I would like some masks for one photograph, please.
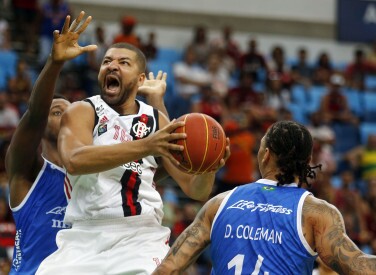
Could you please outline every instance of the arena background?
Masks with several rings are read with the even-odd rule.
[[[352,56],[352,52],[357,43],[337,43],[337,1],[333,0],[281,0],[234,0],[230,1],[222,0],[195,0],[185,1],[163,0],[159,1],[115,0],[108,1],[96,0],[70,0],[71,6],[77,14],[81,9],[94,17],[94,23],[89,27],[93,27],[97,24],[106,24],[107,35],[111,38],[119,31],[119,20],[125,14],[133,15],[138,19],[137,33],[144,38],[149,31],[155,31],[157,40],[157,45],[161,47],[184,48],[192,38],[192,28],[199,23],[207,26],[209,37],[217,37],[220,30],[224,25],[231,25],[234,30],[234,38],[239,41],[243,51],[250,37],[256,37],[259,43],[259,47],[265,53],[269,53],[272,46],[277,44],[283,46],[286,51],[287,56],[292,58],[296,56],[297,47],[305,46],[309,47],[309,59],[314,61],[320,52],[327,51],[335,62],[341,63],[349,61]]]

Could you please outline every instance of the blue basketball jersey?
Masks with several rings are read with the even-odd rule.
[[[312,274],[313,266],[317,255],[310,247],[303,235],[301,223],[303,202],[309,192],[300,188],[294,183],[287,186],[277,186],[276,182],[264,179],[256,182],[235,188],[223,201],[214,219],[211,232],[211,244],[210,248],[213,264],[212,274],[224,275],[225,274],[245,275],[300,274]]]
[[[65,194],[64,187],[65,171],[59,167],[44,159],[44,164],[36,179],[28,193],[20,205],[12,209],[17,231],[16,233],[15,242],[12,265],[10,274],[34,274],[42,261],[49,255],[57,249],[55,240],[57,232],[64,228],[68,228],[63,222],[64,215],[68,200]]]

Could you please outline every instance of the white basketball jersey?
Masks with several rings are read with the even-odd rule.
[[[68,174],[67,177],[72,187],[71,199],[67,208],[64,222],[68,224],[72,224],[76,221],[89,220],[110,219],[140,215],[153,215],[160,224],[163,217],[163,213],[162,209],[163,205],[160,194],[156,191],[153,177],[158,165],[153,156],[148,156],[139,160],[135,160],[110,170],[98,173],[92,174],[74,176]],[[130,141],[144,138],[158,130],[159,126],[158,121],[158,111],[152,107],[138,100],[139,112],[133,115],[121,115],[111,108],[102,100],[100,96],[94,96],[87,99],[88,102],[92,104],[96,114],[96,119],[93,134],[94,145],[107,145]]]

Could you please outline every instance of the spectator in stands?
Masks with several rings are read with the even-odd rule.
[[[291,102],[291,97],[290,92],[286,87],[284,84],[283,76],[284,77],[283,73],[281,73],[277,71],[272,71],[268,74],[268,78],[266,84],[266,89],[265,93],[266,105],[278,111],[278,110],[283,108],[287,108],[289,103]]]
[[[113,41],[113,44],[122,42],[131,44],[139,48],[141,47],[141,45],[139,37],[135,34],[134,30],[137,24],[137,21],[135,17],[131,16],[123,16],[120,22],[121,32],[117,35],[115,37]]]
[[[199,65],[196,58],[196,52],[192,47],[187,48],[182,61],[178,62],[173,65],[173,72],[175,79],[175,81],[177,96],[173,103],[174,105],[172,109],[176,112],[175,116],[177,117],[183,114],[187,113],[191,111],[191,107],[193,102],[199,100],[200,96],[200,92],[201,88],[206,86],[211,85],[211,79],[208,71]]]
[[[222,36],[216,39],[212,40],[211,45],[216,50],[220,49],[224,51],[225,56],[230,58],[234,67],[238,67],[239,65],[241,55],[241,51],[238,43],[233,37],[233,29],[229,26],[227,25],[222,28],[222,33],[221,31]]]
[[[330,78],[334,71],[332,63],[329,54],[325,52],[322,52],[318,57],[315,65],[313,69],[313,85],[319,85],[321,86],[326,85],[330,82]]]
[[[365,203],[362,198],[359,191],[356,188],[355,180],[353,172],[350,170],[345,170],[340,174],[341,182],[341,186],[335,191],[335,195],[333,199],[333,203],[339,210],[342,214],[344,218],[347,233],[352,240],[360,247],[364,245],[369,241],[370,235],[367,228],[364,210],[362,206]]]
[[[304,87],[308,87],[312,85],[313,68],[312,67],[307,60],[307,49],[305,48],[300,48],[298,51],[296,63],[291,66],[291,71],[292,79],[294,84],[300,84],[306,86]]]
[[[336,172],[337,168],[337,164],[333,151],[325,142],[325,141],[316,136],[313,140],[312,162],[313,165],[316,165],[321,164],[322,166],[321,170],[327,174],[332,175]]]
[[[238,85],[229,90],[228,94],[227,96],[231,97],[235,97],[239,99],[239,104],[246,105],[250,109],[254,106],[259,106],[261,103],[259,91],[256,91],[253,86],[254,81],[253,80],[253,74],[250,72],[242,71],[239,76]]]
[[[5,19],[0,17],[0,50],[10,50],[11,48],[11,38],[10,27],[8,21]]]
[[[212,117],[220,123],[222,120],[222,116],[224,111],[223,100],[217,93],[217,92],[212,89],[212,85],[207,85],[209,86],[202,87],[200,92],[201,96],[199,100],[192,103],[192,106],[191,111],[194,112],[203,113],[208,115]]]
[[[29,67],[25,60],[21,59],[17,61],[16,71],[16,75],[12,77],[8,80],[8,92],[14,96],[16,95],[19,100],[17,103],[17,107],[21,116],[25,112],[27,107],[27,103],[29,99],[32,87],[32,82],[29,73]]]
[[[360,178],[365,181],[368,181],[376,178],[376,133],[373,133],[368,136],[366,145],[360,145],[352,149],[344,154],[344,159],[349,163],[351,168],[356,171],[359,171]]]
[[[206,67],[210,77],[211,86],[213,91],[215,92],[217,96],[223,98],[227,95],[229,87],[229,81],[230,77],[229,72],[226,67],[222,60],[220,53],[216,51],[214,51],[209,54],[207,61],[207,65]]]
[[[236,187],[253,181],[254,179],[256,167],[255,168],[256,136],[248,129],[247,125],[240,125],[236,120],[228,120],[223,123],[226,136],[230,138],[231,142],[230,147],[231,155],[223,168],[223,172],[220,173],[219,180],[217,180],[215,194],[218,194],[232,189]]]
[[[258,51],[258,47],[257,40],[253,38],[249,40],[248,45],[248,50],[241,56],[240,61],[239,67],[242,72],[251,73],[255,82],[262,82],[266,80],[265,75],[267,75],[268,69],[267,63],[263,53],[262,53]]]
[[[210,44],[209,44],[207,36],[207,30],[205,26],[201,25],[197,25],[194,29],[194,34],[193,39],[189,45],[188,44],[188,48],[192,48],[195,53],[197,62],[202,66],[205,66],[208,57],[211,50]]]
[[[335,158],[333,146],[336,140],[336,135],[333,129],[327,124],[323,123],[322,116],[321,112],[315,112],[310,115],[310,119],[308,123],[307,128],[310,132],[314,141],[314,149],[315,153],[316,163],[322,163],[323,165],[322,170],[328,170],[332,173],[336,172],[337,166],[337,162]]]
[[[375,72],[376,66],[376,65],[373,65],[366,60],[364,52],[360,49],[356,49],[354,53],[354,58],[352,62],[346,67],[345,71],[345,75],[346,81],[348,86],[354,89],[362,91],[366,89],[364,80],[367,75]]]
[[[320,105],[319,110],[322,113],[324,122],[329,123],[334,123],[338,122],[343,123],[351,123],[356,125],[358,123],[358,119],[351,111],[346,97],[343,93],[343,86],[345,83],[343,76],[339,74],[333,74],[330,78],[330,85],[327,93],[323,95]]]
[[[53,38],[53,32],[56,30],[61,30],[64,24],[66,16],[69,15],[73,17],[71,9],[69,3],[65,0],[47,0],[42,6],[40,10],[40,14],[39,25],[40,34],[39,61],[39,65],[43,66],[47,59],[49,55],[52,44]]]
[[[14,14],[15,23],[14,28],[14,33],[15,35],[14,40],[22,44],[18,45],[14,45],[17,49],[21,50],[25,50],[29,47],[37,47],[38,31],[37,33],[38,8],[38,0],[12,0],[12,6]]]
[[[370,234],[371,234],[370,239],[371,237],[371,247],[376,250],[376,242],[375,244],[376,236],[376,177],[375,177],[368,180],[367,181],[367,192],[365,196],[365,200],[366,204],[365,203],[366,220],[367,228]]]
[[[92,51],[87,54],[87,61],[89,68],[89,72],[88,70],[87,75],[89,79],[92,83],[97,83],[97,78],[99,69],[102,63],[102,59],[106,52],[109,46],[109,43],[107,43],[105,34],[105,30],[102,26],[98,25],[95,29],[95,35],[93,36],[93,40],[88,44],[92,44],[97,45],[97,49],[96,51]],[[100,87],[97,85],[91,85],[91,91],[92,95],[99,94],[100,92]]]
[[[148,33],[148,38],[146,42],[142,44],[142,50],[145,55],[145,56],[147,59],[148,60],[152,60],[156,58],[157,57],[158,49],[157,45],[156,44],[156,36],[155,32],[152,31]]]
[[[293,80],[291,74],[289,65],[286,62],[285,53],[284,49],[280,46],[275,46],[272,50],[271,55],[271,59],[269,62],[268,66],[269,72],[269,76],[273,73],[274,73],[278,76],[283,88],[286,89],[290,89]]]
[[[12,135],[19,122],[20,116],[17,110],[10,103],[9,105],[8,97],[7,93],[4,92],[0,92],[0,139],[9,139]]]

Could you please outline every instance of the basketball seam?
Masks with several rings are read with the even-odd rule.
[[[193,167],[192,162],[190,157],[188,148],[187,147],[187,143],[185,138],[184,141],[184,147],[186,150],[186,154],[190,165],[190,169],[186,169],[188,173],[191,173],[193,169]],[[187,114],[184,119],[184,121],[185,123],[187,119],[189,115],[189,114]],[[183,132],[186,133],[186,127],[184,124]]]
[[[218,156],[205,171],[201,172],[204,173],[208,171],[208,170],[212,168],[213,164],[214,164],[218,161],[219,157],[221,157],[225,147],[226,137],[224,133],[225,132],[222,132],[222,136],[223,140],[222,145],[221,152]]]
[[[208,124],[206,118],[202,113],[201,116],[204,120],[206,129],[206,143],[204,156],[203,156],[201,164],[199,168],[195,170],[200,171],[206,159],[207,155],[208,148],[209,136]]]

